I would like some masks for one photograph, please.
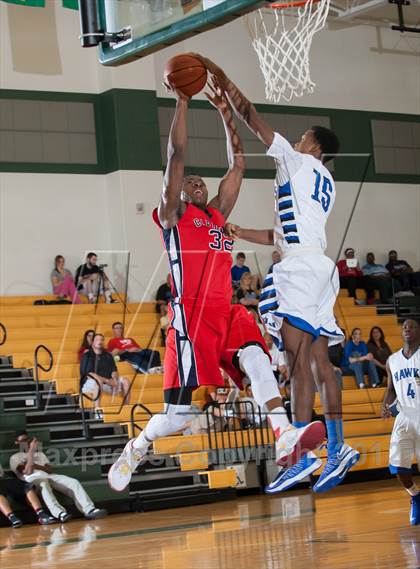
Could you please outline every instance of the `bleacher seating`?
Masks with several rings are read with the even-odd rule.
[[[120,373],[133,380],[130,405],[121,405],[121,399],[104,394],[100,403],[104,413],[104,421],[97,421],[90,412],[93,403],[85,402],[92,439],[86,442],[82,434],[81,413],[76,396],[79,391],[79,369],[77,353],[84,331],[93,328],[105,334],[107,340],[111,335],[111,325],[114,320],[122,320],[123,304],[33,306],[34,297],[1,297],[0,302],[0,322],[7,328],[7,341],[0,349],[0,353],[10,357],[0,364],[0,395],[2,399],[0,416],[1,464],[7,467],[15,429],[25,426],[40,437],[45,445],[64,451],[69,446],[77,446],[73,468],[81,468],[83,461],[83,448],[97,448],[103,459],[101,468],[88,469],[89,492],[95,491],[106,501],[113,498],[106,484],[106,472],[115,457],[117,449],[122,447],[133,430],[130,422],[132,405],[138,402],[144,404],[153,414],[163,409],[162,375],[137,375],[127,363],[117,363]],[[353,377],[345,377],[343,395],[345,434],[350,443],[364,451],[364,457],[356,469],[380,468],[386,465],[392,422],[380,419],[380,408],[384,389],[357,390]],[[221,474],[210,482],[208,454],[211,450],[211,438],[206,435],[168,436],[154,444],[154,453],[168,457],[177,454],[177,460],[170,465],[155,470],[164,476],[169,469],[172,477],[174,469],[194,471],[195,483],[187,479],[184,487],[195,484],[198,491],[232,485],[231,473]],[[401,346],[400,328],[394,315],[378,316],[374,306],[359,307],[341,290],[336,309],[337,320],[348,335],[355,326],[362,328],[365,339],[373,325],[381,326],[392,349],[396,351]],[[154,303],[129,303],[126,318],[126,334],[135,337],[141,346],[149,345],[164,354]],[[41,342],[52,351],[54,363],[50,372],[39,371],[42,409],[35,410],[33,367],[34,350]],[[146,470],[142,475],[142,483],[140,491],[135,479],[129,491],[143,495],[153,489]],[[143,427],[148,415],[139,407],[134,414],[136,426]],[[203,392],[198,390],[193,397],[199,405],[203,400]],[[230,445],[221,433],[219,439],[214,444]],[[47,355],[41,352],[39,360],[45,365],[49,362]],[[321,412],[318,396],[315,409]]]

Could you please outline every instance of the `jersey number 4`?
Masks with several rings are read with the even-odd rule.
[[[331,196],[333,192],[333,187],[332,183],[330,179],[326,177],[321,175],[315,168],[313,171],[316,176],[314,192],[311,196],[311,198],[321,204],[323,209],[327,214],[331,201]],[[322,188],[321,185],[321,179],[322,181]]]
[[[412,387],[412,383],[409,383],[407,391],[407,396],[412,398],[413,399],[415,398],[416,394],[416,393]]]

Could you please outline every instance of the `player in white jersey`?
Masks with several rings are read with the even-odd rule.
[[[389,457],[391,473],[396,474],[399,480],[411,497],[410,524],[415,525],[420,524],[420,489],[413,480],[412,469],[412,461],[414,455],[420,468],[420,323],[412,319],[407,319],[403,324],[402,336],[404,340],[404,347],[390,356],[386,364],[388,379],[388,385],[382,408],[382,416],[386,418],[392,416],[390,406],[397,400],[399,413],[395,420],[390,443],[390,450]]]
[[[244,229],[230,223],[225,229],[234,237],[256,243],[276,246],[281,255],[281,261],[274,265],[272,273],[267,276],[260,299],[260,315],[278,347],[284,346],[293,375],[292,391],[294,423],[297,427],[307,425],[311,420],[314,398],[314,380],[311,369],[311,358],[315,360],[318,371],[318,385],[326,417],[328,440],[328,461],[315,487],[314,492],[324,492],[340,483],[349,469],[358,461],[360,454],[344,443],[342,415],[341,392],[328,356],[328,344],[341,343],[343,335],[335,320],[333,309],[339,289],[338,273],[334,262],[325,255],[326,243],[325,224],[335,201],[335,188],[332,176],[324,164],[338,152],[339,144],[336,134],[324,127],[316,126],[306,131],[294,148],[261,117],[251,103],[218,66],[208,59],[199,56],[206,67],[218,80],[236,113],[267,147],[267,154],[275,159],[277,170],[275,189],[275,229]],[[270,493],[282,491],[294,485],[321,466],[321,461],[309,452],[294,466],[279,474],[266,490]]]

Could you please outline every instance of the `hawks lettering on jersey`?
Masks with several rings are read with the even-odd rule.
[[[402,408],[420,408],[420,347],[415,351],[409,359],[405,356],[402,349],[391,355],[388,361],[398,402]]]
[[[220,305],[230,304],[232,295],[231,280],[231,252],[233,248],[233,240],[227,237],[224,231],[225,220],[221,212],[213,208],[208,208],[204,211],[192,204],[187,204],[186,210],[175,227],[167,230],[161,227],[156,208],[153,213],[153,218],[160,230],[171,268],[173,295],[177,303],[199,302],[207,304]]]

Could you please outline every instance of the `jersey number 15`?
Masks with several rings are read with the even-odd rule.
[[[333,192],[333,187],[332,183],[330,179],[326,177],[321,175],[315,168],[313,171],[316,176],[314,192],[311,196],[311,198],[321,204],[323,209],[327,214],[331,201],[331,196]],[[321,179],[322,181],[322,188],[321,185]]]

